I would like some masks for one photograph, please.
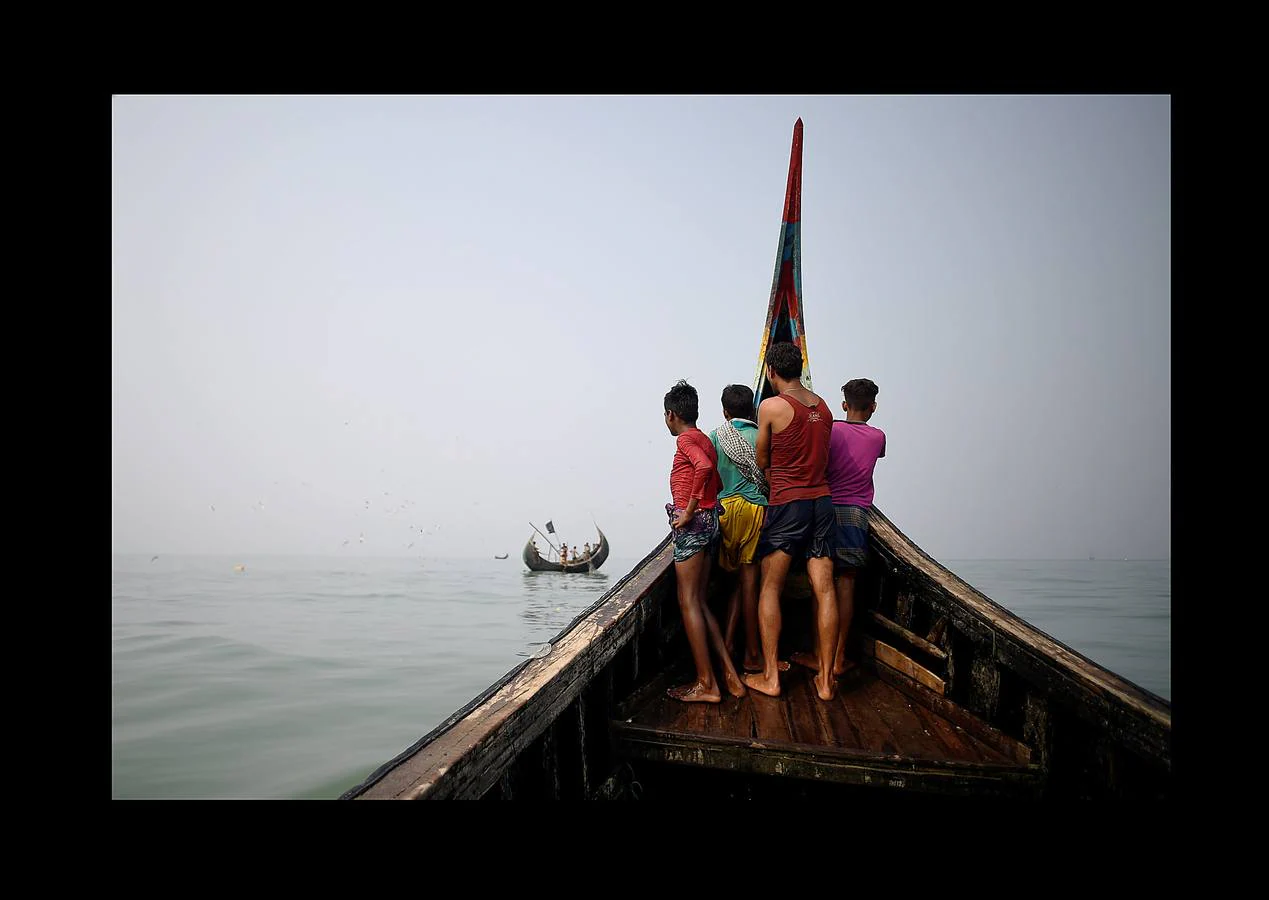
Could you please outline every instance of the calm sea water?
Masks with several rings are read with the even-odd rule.
[[[529,573],[518,559],[487,560],[162,557],[114,556],[112,560],[112,798],[335,798],[414,742],[555,636],[624,575],[638,560],[610,558],[600,574]],[[1170,699],[1171,570],[1169,561],[982,561],[946,562],[958,575],[1035,626],[1146,689]]]

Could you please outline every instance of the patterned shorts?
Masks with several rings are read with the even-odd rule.
[[[840,505],[834,504],[833,549],[834,570],[839,571],[862,568],[868,559],[869,511],[866,507],[846,504]]]
[[[707,509],[699,509],[683,528],[673,530],[674,558],[676,562],[685,562],[697,553],[709,549],[720,534],[718,505]],[[683,510],[666,503],[666,510],[671,524]]]

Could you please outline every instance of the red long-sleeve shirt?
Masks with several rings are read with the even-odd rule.
[[[674,507],[685,510],[691,498],[697,498],[697,509],[708,509],[716,504],[721,482],[717,469],[717,454],[710,439],[699,428],[692,428],[677,435],[675,454],[670,475],[670,486]]]

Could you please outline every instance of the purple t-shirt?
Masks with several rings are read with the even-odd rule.
[[[835,419],[832,424],[827,470],[827,477],[834,505],[849,504],[871,508],[874,498],[873,474],[877,459],[885,456],[885,435],[883,431],[866,423],[855,423]]]

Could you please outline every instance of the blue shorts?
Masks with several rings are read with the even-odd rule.
[[[782,550],[797,558],[828,557],[832,555],[832,538],[834,522],[834,509],[830,495],[818,498],[795,500],[784,504],[768,506],[756,553],[757,557],[761,558],[777,550]]]
[[[833,552],[834,569],[839,572],[863,567],[868,559],[869,509],[861,506],[848,504],[834,504]]]

